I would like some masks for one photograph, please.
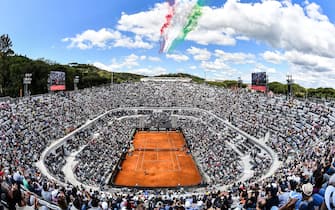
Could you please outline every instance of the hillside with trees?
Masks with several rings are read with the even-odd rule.
[[[111,83],[111,73],[97,68],[94,66],[85,64],[69,65],[64,65],[53,63],[43,59],[33,60],[23,56],[9,56],[5,58],[1,58],[1,76],[0,80],[1,86],[0,96],[8,96],[15,97],[19,96],[20,92],[23,88],[23,80],[25,73],[32,73],[32,82],[29,88],[32,94],[40,94],[48,92],[48,79],[50,71],[61,71],[66,73],[66,90],[74,90],[74,82],[73,82],[75,75],[80,77],[78,87],[79,89]],[[137,81],[144,76],[125,73],[114,73],[112,82],[119,83],[126,81]]]
[[[71,63],[67,65],[64,65],[44,59],[33,60],[24,56],[18,55],[12,50],[13,44],[9,36],[5,34],[0,36],[0,97],[6,96],[17,97],[22,93],[23,87],[23,78],[26,73],[31,73],[33,78],[29,89],[32,95],[47,93],[48,91],[48,79],[50,71],[61,71],[66,73],[66,90],[74,90],[74,79],[76,75],[80,77],[78,87],[79,89],[107,84],[111,84],[112,73],[98,68],[92,65],[86,64]],[[293,84],[293,91],[295,96],[298,97],[329,98],[335,98],[335,90],[332,88],[305,88],[297,84]],[[203,78],[188,74],[182,73],[178,73],[174,74],[170,74],[160,75],[160,77],[187,77],[191,78],[193,82],[202,83],[206,82],[207,84],[227,88],[234,88],[238,86],[238,81],[234,80],[214,81],[205,81]],[[113,83],[119,83],[133,81],[138,81],[145,76],[136,74],[113,72]],[[287,94],[287,85],[277,82],[272,82],[268,84],[269,90],[277,94]],[[244,89],[247,85],[245,84],[240,84]]]
[[[23,78],[26,73],[32,73],[32,81],[29,87],[31,94],[40,94],[48,92],[48,79],[50,71],[61,71],[66,73],[66,90],[74,90],[74,83],[73,81],[75,76],[80,76],[78,87],[79,89],[111,83],[111,72],[106,71],[99,69],[92,65],[72,63],[68,65],[63,65],[44,59],[33,60],[24,56],[19,55],[15,55],[12,49],[13,44],[8,35],[0,35],[0,97],[5,96],[18,97],[22,93],[23,85]],[[127,73],[113,73],[113,82],[118,83],[129,81],[138,81],[144,76]]]

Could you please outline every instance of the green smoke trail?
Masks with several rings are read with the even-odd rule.
[[[172,52],[171,51],[177,44],[182,42],[185,39],[189,32],[190,32],[195,29],[196,25],[197,27],[199,17],[202,15],[202,7],[204,4],[204,0],[198,0],[195,6],[193,7],[191,12],[182,30],[180,35],[175,39],[173,41],[169,49],[168,48],[168,52]]]

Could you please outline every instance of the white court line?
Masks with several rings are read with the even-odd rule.
[[[172,162],[173,169],[175,170],[175,163],[173,158],[172,151],[169,151],[171,160]],[[172,146],[171,138],[170,137],[170,133],[168,133],[168,140],[171,146]]]
[[[143,169],[143,165],[145,154],[144,150],[142,153],[141,167],[140,169],[144,170]]]
[[[181,168],[178,156],[176,154],[175,156],[177,160],[179,171],[181,171]]]
[[[141,167],[140,169],[145,170],[143,168],[143,164],[145,156],[145,151],[143,151],[142,154]],[[144,138],[145,142],[145,147],[143,148],[147,148],[147,144],[148,144],[147,138]]]
[[[172,162],[169,160],[162,160],[164,161],[156,160],[146,160],[146,162],[160,163],[160,162],[164,163],[165,162]]]
[[[157,141],[155,145],[156,151],[155,149],[156,153],[156,160],[158,160],[158,145]]]
[[[173,169],[175,170],[175,165],[172,154],[172,151],[169,151],[171,160],[172,162]]]
[[[176,151],[173,151],[175,157],[177,162],[176,164],[178,167],[177,171],[181,171],[181,168],[179,160],[177,156]],[[173,142],[170,143],[172,144],[175,149],[176,147],[174,140]]]
[[[135,171],[138,171],[138,164],[140,157],[141,152],[140,150],[139,155],[135,155],[138,156],[137,159]]]

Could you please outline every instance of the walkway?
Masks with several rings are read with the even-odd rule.
[[[70,154],[70,155],[65,158],[66,162],[67,163],[63,166],[62,170],[64,173],[65,177],[64,177],[66,181],[71,183],[71,184],[75,186],[79,186],[83,184],[77,180],[75,175],[74,174],[74,169],[78,162],[79,161],[75,160],[76,155],[82,151],[85,147],[87,145],[85,145],[75,152]],[[99,188],[95,186],[90,186],[86,185],[86,188],[89,188],[93,190],[99,190]]]

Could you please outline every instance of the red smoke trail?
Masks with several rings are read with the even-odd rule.
[[[173,17],[175,12],[175,9],[172,5],[172,8],[170,5],[169,10],[168,14],[164,17],[166,18],[166,22],[163,25],[160,30],[162,36],[163,32],[164,34],[165,29],[169,27],[171,23],[171,21]]]
[[[164,37],[164,31],[170,26],[171,22],[172,19],[175,13],[175,9],[174,4],[175,4],[175,0],[167,0],[168,4],[169,4],[169,8],[168,13],[165,17],[166,21],[162,26],[160,30],[161,40],[160,52],[162,52],[164,48],[166,39],[166,37]]]

